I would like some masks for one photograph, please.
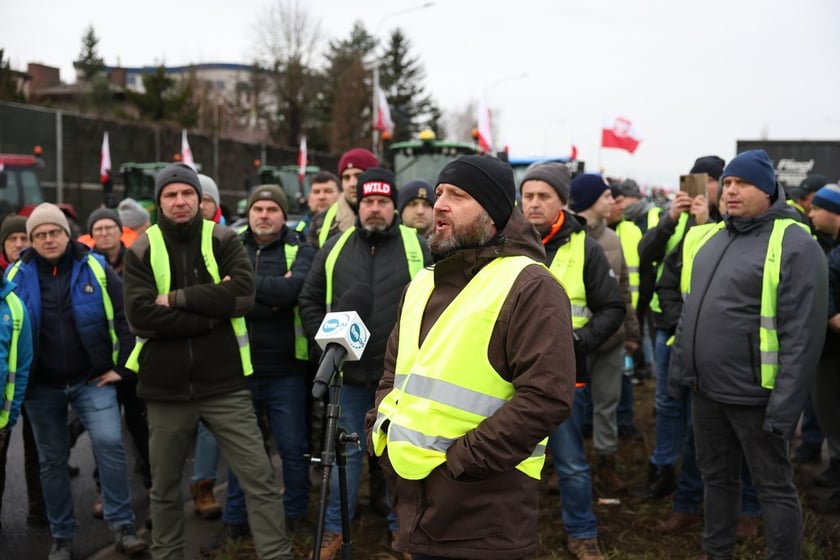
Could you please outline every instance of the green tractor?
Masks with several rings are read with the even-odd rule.
[[[149,211],[151,224],[156,223],[156,207],[154,197],[154,190],[156,178],[159,172],[172,163],[159,161],[145,163],[129,162],[123,163],[120,167],[120,173],[124,182],[124,197],[133,199]],[[201,172],[201,164],[196,164],[197,172]]]
[[[422,179],[434,185],[440,172],[447,163],[461,156],[480,153],[477,145],[472,143],[443,141],[437,140],[434,133],[430,130],[424,130],[418,134],[418,139],[392,143],[386,147],[386,156],[395,174],[398,187],[413,179]]]
[[[124,182],[124,197],[133,199],[149,211],[151,224],[156,223],[156,207],[154,197],[154,190],[156,177],[159,172],[170,164],[166,162],[157,162],[145,163],[127,162],[120,165],[120,173]]]

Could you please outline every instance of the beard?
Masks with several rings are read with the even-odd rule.
[[[383,218],[378,216],[371,216],[362,222],[363,229],[369,232],[374,233],[380,233],[386,230],[390,224]]]
[[[453,253],[459,249],[470,247],[476,247],[486,244],[493,237],[493,224],[492,220],[487,212],[483,212],[479,219],[461,224],[451,224],[451,230],[448,237],[443,237],[437,231],[433,231],[428,240],[428,244],[432,253],[438,260]]]

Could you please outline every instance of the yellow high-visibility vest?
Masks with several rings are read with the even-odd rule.
[[[575,329],[581,328],[588,323],[591,313],[587,305],[586,289],[584,281],[585,247],[586,232],[578,231],[571,234],[569,242],[559,247],[548,269],[557,277],[567,294],[571,302],[572,322]]]
[[[640,258],[638,250],[638,246],[643,236],[641,230],[632,222],[623,219],[616,227],[616,233],[619,238],[623,254],[628,270],[628,277],[631,294],[631,303],[633,308],[636,309],[638,304],[640,284]]]
[[[171,286],[171,274],[168,251],[159,226],[154,224],[146,232],[149,239],[150,262],[157,289],[159,295],[168,294]],[[213,253],[212,239],[215,223],[205,219],[202,225],[201,252],[205,266],[214,283],[220,284],[221,280],[217,262]],[[247,329],[244,317],[235,317],[230,320],[239,350],[244,375],[248,376],[253,373]],[[146,340],[137,336],[134,348],[126,364],[126,368],[139,373],[139,356]]]
[[[529,258],[520,256],[497,258],[482,269],[447,307],[429,331],[422,345],[418,345],[423,312],[434,288],[434,272],[423,269],[411,283],[406,293],[399,322],[400,336],[393,388],[380,403],[372,436],[374,453],[381,456],[387,444],[390,462],[400,477],[411,480],[421,480],[446,460],[446,449],[511,400],[515,392],[514,385],[500,376],[488,360],[486,350],[501,308],[518,276],[528,266],[545,266]],[[515,467],[527,476],[539,480],[547,443],[547,436]]]
[[[2,397],[2,408],[0,408],[0,429],[4,428],[8,424],[15,391],[16,376],[18,364],[18,351],[19,338],[24,320],[24,311],[22,302],[15,293],[10,292],[6,295],[5,300],[9,308],[12,324],[12,328],[7,363],[7,376]]]

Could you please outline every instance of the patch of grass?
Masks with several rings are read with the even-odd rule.
[[[671,512],[671,498],[658,501],[634,499],[625,494],[616,496],[622,502],[617,505],[594,505],[602,551],[610,560],[695,560],[701,552],[701,524],[677,534],[663,535],[654,530],[655,525]],[[653,414],[653,382],[649,381],[644,385],[635,387],[635,402],[636,425],[645,435],[645,442],[621,442],[618,457],[618,472],[632,485],[640,485],[647,476],[647,466],[654,440],[655,420]],[[367,509],[367,483],[365,478],[360,493],[360,515],[352,524],[354,558],[361,560],[401,560],[403,556],[390,550],[387,521]],[[836,517],[819,516],[807,507],[809,497],[801,490],[803,496],[804,532],[802,560],[840,560],[840,520]],[[560,496],[548,493],[548,485],[544,484],[540,515],[539,547],[532,560],[570,560],[574,559],[566,547],[566,537],[560,517]],[[212,558],[216,560],[243,560],[256,558],[253,542],[247,540],[235,546],[228,546]],[[739,544],[735,556],[739,560],[765,558],[765,541],[762,533],[758,538]],[[294,554],[298,559],[306,559],[311,551],[313,538],[312,531],[301,530],[292,534]],[[310,517],[314,523],[317,516],[318,491],[313,488]],[[806,489],[809,475],[799,470],[796,477],[801,489]]]

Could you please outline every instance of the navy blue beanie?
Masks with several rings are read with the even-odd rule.
[[[815,206],[836,214],[840,214],[840,187],[836,184],[827,184],[816,192],[811,202],[812,206]]]
[[[411,202],[416,199],[425,200],[432,206],[434,206],[436,199],[434,188],[426,181],[422,179],[414,179],[401,186],[398,190],[398,213],[402,213],[403,209]]]
[[[737,177],[755,186],[772,197],[776,192],[776,176],[773,164],[765,150],[749,150],[739,154],[726,165],[720,178],[721,182],[727,177]]]
[[[572,211],[577,212],[584,211],[592,206],[606,190],[610,190],[610,186],[603,178],[600,174],[589,173],[578,176],[572,180],[570,188],[570,201],[569,206]]]

